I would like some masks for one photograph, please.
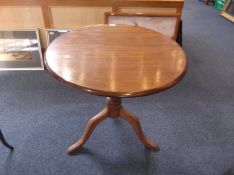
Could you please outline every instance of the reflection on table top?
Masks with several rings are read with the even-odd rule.
[[[170,87],[178,82],[182,78],[186,71],[187,64],[185,55],[182,49],[177,43],[163,35],[150,30],[134,26],[120,25],[98,25],[81,28],[77,31],[67,33],[55,40],[48,48],[46,54],[46,65],[48,69],[55,77],[69,85],[75,87],[80,88],[88,92],[103,96],[120,97],[127,97],[147,95],[161,91]]]

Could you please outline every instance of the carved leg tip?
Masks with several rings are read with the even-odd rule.
[[[151,150],[154,151],[159,151],[160,149],[159,145],[149,145],[151,146],[146,146],[146,148]]]
[[[152,150],[157,151],[161,150],[160,149],[159,145],[155,144],[152,148]]]
[[[73,155],[77,153],[77,152],[80,147],[77,147],[73,145],[71,145],[71,146],[67,148],[67,152],[69,155]]]
[[[76,152],[77,151],[69,147],[67,150],[66,150],[69,155],[74,155]]]
[[[154,143],[153,141],[149,140],[148,139],[148,144],[146,146],[147,148],[155,151],[159,151],[160,149],[159,145]]]

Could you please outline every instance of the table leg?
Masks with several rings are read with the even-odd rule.
[[[123,119],[129,123],[134,129],[140,141],[148,148],[153,150],[157,150],[159,149],[159,145],[155,144],[154,142],[147,138],[145,136],[141,128],[141,126],[138,118],[123,108],[121,104],[121,98],[115,98],[107,97],[106,102],[106,107],[99,113],[95,116],[90,119],[80,139],[77,141],[67,149],[68,154],[73,154],[77,152],[86,142],[87,141],[97,125],[103,121],[105,119],[109,117],[115,119],[115,118],[119,118]]]
[[[6,142],[6,141],[0,128],[0,140],[4,146],[5,146],[11,150],[15,149],[14,148]]]
[[[83,144],[87,143],[86,142],[89,138],[96,126],[102,121],[108,117],[108,109],[106,108],[105,107],[102,111],[95,116],[93,117],[89,120],[87,125],[80,139],[79,140],[69,147],[68,146],[67,152],[70,154],[74,154],[77,150],[81,148]]]
[[[134,129],[139,139],[147,148],[152,149],[158,150],[159,149],[159,145],[156,144],[152,141],[144,136],[144,134],[141,128],[140,122],[138,118],[123,108],[120,111],[120,118],[121,118],[127,121]]]

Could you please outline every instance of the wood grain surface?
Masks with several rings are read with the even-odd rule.
[[[58,38],[48,47],[45,60],[47,69],[51,72],[53,76],[66,84],[76,88],[79,88],[87,92],[102,96],[111,97],[130,97],[147,95],[159,92],[172,86],[178,82],[184,75],[187,68],[186,57],[181,47],[175,42],[167,37],[153,31],[139,27],[124,25],[96,25],[84,27],[76,31],[65,34]]]

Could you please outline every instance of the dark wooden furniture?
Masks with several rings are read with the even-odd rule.
[[[214,5],[215,4],[215,0],[198,0],[201,1],[205,2],[206,6],[207,5],[210,3],[212,3]]]
[[[234,175],[234,164],[228,171],[221,175]]]
[[[183,44],[183,22],[184,21],[180,20],[179,26],[177,39],[176,41],[182,48]]]
[[[5,146],[11,150],[14,150],[14,148],[6,142],[6,141],[0,128],[0,140],[4,146]]]
[[[147,148],[156,150],[160,147],[145,136],[141,128],[139,120],[136,116],[128,112],[121,104],[121,99],[125,97],[133,97],[149,95],[162,91],[176,84],[185,74],[187,66],[186,57],[181,47],[173,40],[159,33],[140,27],[124,25],[98,25],[85,27],[73,32],[67,33],[57,39],[48,47],[45,60],[48,71],[56,78],[67,85],[77,88],[89,93],[106,97],[106,105],[102,111],[90,119],[84,132],[80,139],[68,148],[68,153],[73,154],[86,142],[96,126],[101,122],[108,117],[115,118],[119,117],[125,120],[131,124],[140,140]]]

